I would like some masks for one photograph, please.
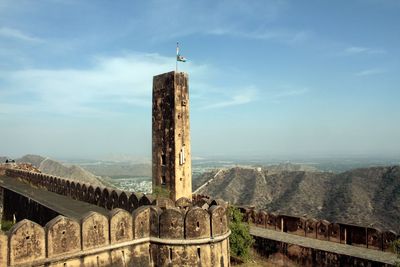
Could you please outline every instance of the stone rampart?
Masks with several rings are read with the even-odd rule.
[[[169,208],[161,209],[155,206],[143,206],[135,210],[132,214],[125,210],[117,208],[110,211],[108,216],[93,212],[83,215],[79,221],[59,215],[43,227],[29,220],[22,220],[12,227],[8,233],[0,232],[0,266],[26,266],[29,262],[29,266],[176,266],[229,266],[229,245],[228,237],[230,233],[227,223],[225,209],[219,206],[213,206],[207,210],[196,207],[190,208],[186,211],[178,208]]]
[[[6,176],[17,178],[33,186],[42,188],[52,192],[70,197],[77,200],[87,202],[111,210],[107,216],[94,212],[85,213],[79,220],[58,216],[49,222],[43,227],[29,220],[23,220],[19,222],[6,234],[0,233],[0,266],[25,266],[28,262],[33,266],[192,266],[229,266],[229,231],[225,205],[219,206],[220,201],[209,201],[200,207],[192,205],[192,201],[182,197],[175,202],[166,198],[155,198],[151,195],[131,193],[104,187],[94,187],[89,184],[45,174],[14,169],[6,169]]]
[[[73,199],[89,203],[111,210],[118,208],[124,209],[131,212],[141,206],[155,204],[155,200],[151,194],[145,194],[128,192],[106,187],[95,187],[89,184],[74,180],[41,173],[15,169],[6,169],[6,175],[10,177],[20,178],[34,186],[42,188],[55,193],[70,197]]]
[[[329,222],[325,220],[319,220],[311,218],[291,216],[273,213],[269,213],[264,210],[257,210],[253,208],[240,207],[239,208],[243,215],[243,220],[256,226],[269,229],[301,236],[350,245],[384,251],[390,251],[392,242],[400,237],[397,233],[391,230],[381,230],[377,228],[334,222]]]

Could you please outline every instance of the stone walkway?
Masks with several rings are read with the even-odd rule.
[[[80,201],[52,192],[40,188],[34,187],[28,184],[23,182],[16,178],[1,176],[0,179],[0,186],[14,192],[27,197],[44,206],[64,216],[76,219],[80,219],[82,215],[90,211],[94,211],[100,213],[104,215],[108,215],[108,211],[104,208],[99,207],[85,202]]]
[[[359,247],[337,243],[328,241],[319,240],[276,231],[254,226],[250,226],[250,235],[256,236],[268,239],[282,242],[315,249],[339,254],[351,256],[357,258],[367,259],[372,261],[384,263],[389,264],[394,264],[398,259],[396,255],[392,253],[375,250]]]

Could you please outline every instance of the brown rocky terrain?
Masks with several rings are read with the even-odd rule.
[[[29,163],[38,168],[39,168],[42,161],[45,160],[45,157],[44,157],[37,155],[28,154],[16,160],[17,163]]]
[[[212,181],[198,192],[216,198],[222,198],[234,204],[241,205],[249,205],[285,214],[299,216],[303,215],[331,221],[342,222],[364,225],[370,225],[387,229],[400,230],[400,165],[390,167],[374,167],[357,169],[337,174],[328,172],[308,171],[288,171],[274,167],[270,170],[266,168],[243,168],[237,167],[221,171],[215,177],[217,171],[205,173],[193,182],[195,189],[215,176]]]
[[[72,165],[67,166],[57,161],[37,155],[26,155],[16,160],[17,163],[29,163],[40,170],[41,172],[53,175],[81,181],[87,183],[97,186],[105,186],[101,179],[97,176],[82,168],[80,166]]]

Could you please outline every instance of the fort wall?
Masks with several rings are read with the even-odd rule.
[[[59,215],[59,213],[50,208],[47,207],[30,198],[15,192],[2,187],[0,189],[3,193],[3,198],[1,204],[4,206],[0,213],[0,219],[7,221],[14,221],[18,222],[24,219],[29,219],[41,225],[45,225],[48,221]]]
[[[392,258],[395,258],[395,256],[390,259],[382,258],[375,260],[370,256],[364,255],[364,257],[357,257],[344,253],[333,250],[329,251],[313,247],[302,246],[302,245],[273,240],[257,236],[254,236],[255,242],[254,247],[260,255],[269,258],[270,266],[302,266],[306,267],[310,266],[327,267],[337,266],[344,267],[352,267],[356,266],[361,267],[367,266],[380,267],[386,267],[393,266]]]
[[[117,208],[109,212],[108,216],[93,212],[84,215],[78,220],[70,219],[60,215],[50,221],[43,227],[36,223],[25,219],[13,226],[8,233],[0,232],[0,266],[25,266],[28,262],[30,266],[172,266],[180,266],[184,265],[195,266],[229,266],[228,237],[230,233],[225,218],[225,212],[215,212],[225,208],[214,206],[207,210],[203,210],[195,207],[186,211],[175,208],[169,208],[161,209],[154,206],[143,206],[135,210],[132,214],[125,210]],[[211,229],[218,229],[214,233]],[[217,220],[219,225],[214,225]]]
[[[391,246],[392,242],[400,237],[397,233],[391,230],[383,230],[376,228],[336,222],[329,222],[325,220],[318,220],[314,218],[298,217],[273,213],[269,213],[264,210],[258,210],[251,208],[240,207],[240,211],[242,212],[244,221],[259,227],[311,238],[350,245],[360,247],[384,251],[391,251]]]
[[[111,210],[118,208],[124,209],[130,212],[132,212],[140,206],[156,204],[156,199],[150,194],[134,193],[106,187],[93,187],[92,185],[74,180],[59,177],[41,173],[15,169],[8,169],[5,171],[7,176],[18,178],[32,185],[33,186],[45,189],[51,192],[70,197],[73,199],[85,202]]]
[[[193,266],[229,266],[229,231],[225,207],[217,205],[217,202],[210,203],[202,208],[191,205],[191,200],[184,198],[179,199],[175,202],[166,198],[155,198],[151,195],[131,193],[108,188],[96,187],[75,181],[41,173],[14,169],[6,169],[6,175],[23,181],[35,187],[39,187],[78,200],[94,204],[109,210],[108,215],[92,212],[85,214],[80,219],[69,218],[59,215],[42,226],[29,220],[23,219],[13,226],[8,233],[0,232],[0,266],[24,266],[28,263],[32,266],[174,266],[188,265]],[[22,219],[29,216],[18,216]]]

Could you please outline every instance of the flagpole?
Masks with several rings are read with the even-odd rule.
[[[178,61],[179,47],[179,42],[177,42],[176,55],[176,74],[178,71]]]

